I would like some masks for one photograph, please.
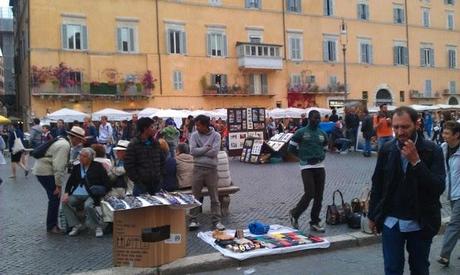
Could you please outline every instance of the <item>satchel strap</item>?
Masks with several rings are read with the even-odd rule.
[[[333,194],[333,205],[337,205],[335,203],[335,196],[337,192],[340,196],[341,198],[341,203],[343,206],[344,202],[344,201],[342,193],[339,189],[338,189],[334,191]]]

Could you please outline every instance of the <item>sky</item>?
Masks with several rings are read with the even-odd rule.
[[[0,0],[0,7],[8,6],[9,2],[9,0]]]

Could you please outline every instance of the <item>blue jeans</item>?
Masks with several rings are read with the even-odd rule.
[[[364,153],[366,153],[370,154],[371,152],[371,139],[369,138],[370,139],[365,139],[364,148]]]
[[[391,136],[386,136],[382,137],[379,137],[378,140],[378,151],[380,151],[384,144],[389,141],[393,139],[393,137]]]
[[[405,256],[405,246],[409,254],[408,259],[411,274],[415,274],[422,275],[429,274],[429,256],[432,240],[433,239],[421,239],[421,231],[409,232],[400,232],[398,223],[391,229],[384,225],[382,232],[382,244],[384,261],[385,273],[387,275],[402,275],[404,271]]]
[[[160,184],[155,184],[155,186],[149,187],[139,184],[134,184],[133,190],[133,194],[134,196],[138,196],[143,194],[147,194],[153,195],[158,192],[160,191]]]
[[[47,230],[51,230],[54,227],[58,225],[58,216],[60,200],[58,195],[53,194],[56,188],[54,176],[37,176],[37,178],[40,183],[44,188],[47,194],[48,198],[47,223],[46,221]]]
[[[343,138],[339,138],[335,140],[336,146],[340,151],[341,152],[343,152],[349,149],[351,144],[351,143],[350,139]]]

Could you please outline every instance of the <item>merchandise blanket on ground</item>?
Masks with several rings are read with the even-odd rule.
[[[234,252],[228,249],[224,248],[220,246],[215,243],[216,239],[212,237],[214,232],[210,231],[198,233],[198,237],[207,243],[220,252],[225,256],[239,260],[243,260],[260,256],[280,254],[310,249],[321,248],[327,248],[330,246],[330,242],[326,239],[322,238],[323,242],[311,242],[304,244],[295,245],[282,247],[270,248],[262,248],[244,252]],[[301,234],[297,230],[287,227],[280,225],[270,225],[270,229],[266,235],[262,235],[263,236],[275,237],[280,234],[298,233]],[[247,228],[244,232],[244,236],[248,238],[254,237],[255,238],[261,237],[261,235],[254,235],[250,233]],[[236,230],[226,230],[225,233],[229,235],[234,235]]]

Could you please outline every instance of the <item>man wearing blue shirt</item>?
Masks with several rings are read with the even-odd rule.
[[[404,274],[404,254],[406,249],[409,255],[409,263],[411,274],[429,274],[429,262],[428,258],[433,237],[437,234],[440,227],[441,218],[439,198],[445,187],[445,175],[443,159],[441,148],[432,142],[418,136],[416,130],[417,112],[412,108],[403,106],[398,108],[394,112],[392,126],[396,138],[384,144],[379,152],[377,163],[372,179],[372,186],[369,213],[369,224],[374,233],[382,232],[382,240],[385,274]]]

